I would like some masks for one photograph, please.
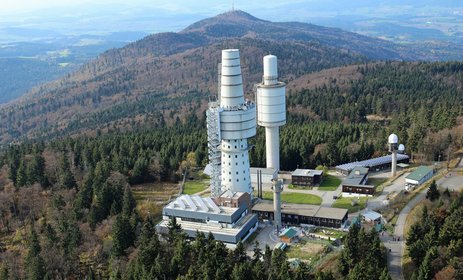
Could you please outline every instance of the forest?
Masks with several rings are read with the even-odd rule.
[[[432,182],[427,193],[428,202],[422,207],[417,220],[410,228],[406,241],[408,254],[412,262],[412,272],[411,279],[429,280],[432,279],[442,280],[447,279],[461,279],[463,275],[463,196],[461,193],[457,194],[446,190],[439,192],[435,182]]]

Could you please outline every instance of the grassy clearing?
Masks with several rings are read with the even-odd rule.
[[[291,184],[290,183],[287,187],[290,189],[299,190],[310,190],[314,188],[311,186],[299,186]]]
[[[324,177],[322,182],[318,188],[318,190],[323,191],[334,191],[338,188],[341,183],[341,179],[340,179],[335,176],[331,175],[326,175],[328,176]]]
[[[369,178],[367,182],[367,185],[375,185],[373,186],[377,187],[382,184],[386,182],[389,179],[387,178]]]
[[[318,228],[313,232],[316,234],[337,239],[339,239],[343,237],[347,234],[346,232],[329,229],[323,228]]]
[[[349,209],[348,210],[348,212],[351,213],[359,211],[365,208],[366,207],[367,197],[341,197],[336,200],[332,206],[332,207],[337,208]],[[352,205],[352,200],[358,200],[358,201],[357,205]]]
[[[302,240],[298,243],[290,246],[289,247],[286,253],[289,259],[290,258],[298,258],[302,260],[308,260],[310,261],[315,257],[322,253],[325,247],[325,245],[308,241],[309,240]]]
[[[161,215],[163,205],[179,192],[178,184],[168,183],[150,183],[146,184],[136,185],[132,187],[132,192],[134,197],[137,202],[137,208],[141,216],[145,219],[147,216],[156,217],[160,217]]]
[[[322,202],[322,198],[318,196],[312,194],[298,193],[292,193],[285,192],[281,193],[281,198],[282,202],[292,203],[299,204],[305,204],[320,205]],[[269,200],[273,200],[273,193],[271,192],[263,192],[263,199]]]
[[[195,194],[203,191],[208,187],[209,181],[207,180],[204,180],[200,181],[186,181],[184,185],[183,192],[183,194]]]

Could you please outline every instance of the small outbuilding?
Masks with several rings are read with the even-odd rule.
[[[433,172],[434,172],[432,168],[425,166],[420,166],[414,171],[408,175],[405,179],[406,184],[412,185],[414,186],[418,186],[422,184],[428,180],[433,176]]]
[[[323,176],[323,170],[303,169],[296,169],[291,175],[292,179],[292,183],[293,185],[302,186],[313,186],[321,183]]]
[[[291,227],[286,229],[279,235],[280,240],[285,243],[288,244],[292,243],[294,241],[298,238],[298,234],[297,230]]]
[[[374,211],[370,210],[367,211],[361,214],[362,218],[367,222],[381,223],[382,215]]]

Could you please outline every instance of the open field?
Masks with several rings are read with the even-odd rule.
[[[326,246],[320,243],[311,242],[307,240],[301,240],[299,243],[291,245],[287,251],[287,254],[288,258],[298,258],[302,260],[306,260],[310,261],[315,257],[322,253],[325,247]]]
[[[347,233],[343,231],[340,231],[331,229],[321,228],[317,228],[313,233],[320,235],[337,239],[344,237]]]
[[[386,182],[389,179],[387,178],[368,178],[367,185],[375,185],[373,186],[377,187],[382,184]]]
[[[318,196],[312,194],[298,193],[293,192],[289,193],[283,193],[285,192],[281,193],[281,198],[282,202],[292,203],[299,204],[307,204],[320,205],[322,202],[322,198]],[[273,200],[273,193],[271,192],[265,192],[264,190],[263,195],[263,199],[269,200]]]
[[[199,181],[196,180],[192,181],[186,181],[184,185],[183,192],[183,194],[195,194],[203,191],[207,188],[209,184],[209,180],[203,180]]]
[[[333,191],[337,189],[341,183],[341,179],[338,178],[332,175],[327,175],[323,180],[319,187],[318,186],[318,190],[323,191]]]
[[[177,195],[179,188],[178,184],[172,183],[167,183],[163,182],[161,183],[155,182],[157,183],[152,183],[132,186],[132,192],[134,197],[137,202],[137,208],[141,216],[144,218],[148,216],[156,217],[161,215],[162,207],[175,195]]]
[[[363,209],[366,207],[367,197],[341,197],[336,200],[332,206],[332,207],[337,208],[339,208],[348,209],[349,213],[352,213]],[[357,205],[352,205],[352,201],[353,199],[357,200],[358,198],[358,202]]]

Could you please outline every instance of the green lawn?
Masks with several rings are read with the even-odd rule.
[[[300,193],[288,193],[285,192],[281,193],[281,198],[282,202],[292,203],[299,204],[307,204],[320,205],[322,202],[322,198],[318,196],[310,194]],[[269,200],[273,200],[273,192],[263,192],[263,199]]]
[[[204,191],[208,186],[209,182],[208,180],[204,180],[202,181],[186,181],[184,185],[183,192],[183,194],[195,194],[199,192]]]
[[[350,213],[358,211],[364,209],[366,206],[367,197],[342,197],[338,199],[337,199],[332,206],[332,207],[337,208],[341,208],[348,209]],[[353,206],[351,202],[352,202],[352,199],[359,199],[359,201],[357,205]]]
[[[367,182],[367,185],[375,185],[373,186],[377,187],[382,184],[388,180],[388,178],[369,178]]]
[[[318,190],[325,191],[333,191],[337,189],[341,183],[341,179],[340,179],[335,176],[331,175],[326,175],[328,176],[324,177],[322,182],[318,188]]]
[[[291,184],[290,183],[287,187],[290,189],[301,190],[310,190],[314,187],[310,186],[299,186]]]

